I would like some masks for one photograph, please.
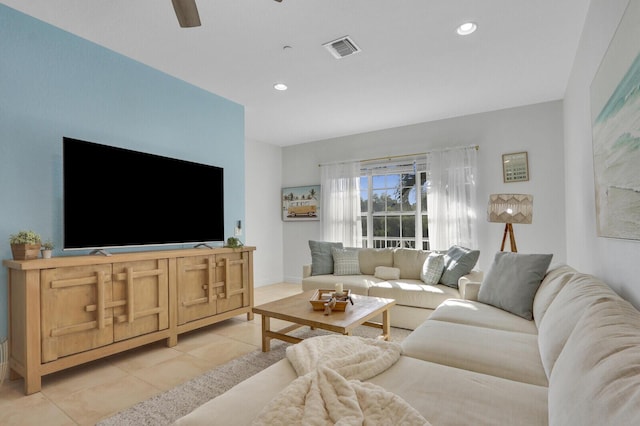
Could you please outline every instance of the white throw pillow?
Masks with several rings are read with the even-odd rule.
[[[420,277],[425,284],[434,285],[438,284],[442,275],[444,271],[445,265],[445,255],[437,253],[431,253],[426,259],[423,265],[422,270]]]
[[[358,251],[355,249],[350,249],[338,248],[332,247],[332,254],[334,262],[334,275],[360,275],[359,260]]]
[[[398,280],[400,277],[400,269],[398,268],[382,266],[376,266],[374,276],[377,278],[385,280]]]

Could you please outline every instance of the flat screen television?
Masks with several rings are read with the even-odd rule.
[[[224,217],[223,168],[64,137],[63,142],[63,245],[65,250],[82,249],[102,249],[120,247],[216,242],[224,241]]]

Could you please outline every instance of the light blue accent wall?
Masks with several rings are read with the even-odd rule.
[[[223,167],[225,183],[225,236],[232,236],[235,221],[245,219],[244,186],[244,110],[243,106],[201,89],[0,4],[0,259],[11,259],[8,235],[23,229],[32,229],[56,244],[53,256],[87,254],[83,252],[62,253],[62,140],[64,136]],[[5,267],[0,274],[0,339],[7,336],[7,275]],[[206,193],[200,200],[184,200],[180,198],[180,188],[167,188],[167,202],[184,203],[186,208],[210,208],[213,200],[206,200]],[[159,213],[157,219],[166,226],[180,226]],[[87,186],[90,191],[92,179],[109,179],[109,176],[87,176]],[[114,200],[105,196],[105,209],[115,205]],[[152,247],[146,249],[162,249],[168,247]]]

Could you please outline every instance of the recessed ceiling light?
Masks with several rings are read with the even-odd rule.
[[[280,91],[284,91],[288,89],[287,85],[283,83],[277,83],[273,86],[276,90]]]
[[[476,31],[478,25],[473,22],[467,22],[462,24],[457,28],[457,33],[460,35],[467,35],[471,34]]]

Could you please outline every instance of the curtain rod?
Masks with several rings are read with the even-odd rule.
[[[353,162],[357,161],[363,163],[385,160],[389,161],[394,159],[403,158],[409,158],[419,156],[423,156],[435,152],[441,152],[448,151],[456,149],[469,148],[474,148],[479,151],[479,145],[469,145],[471,146],[460,147],[456,147],[437,149],[432,150],[425,152],[411,154],[397,155],[388,156],[366,159],[354,160],[338,161],[334,162],[322,163],[318,164],[319,167],[329,165],[341,164]]]

